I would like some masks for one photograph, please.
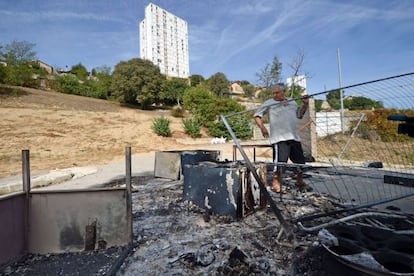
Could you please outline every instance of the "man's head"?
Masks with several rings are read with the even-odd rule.
[[[273,99],[279,101],[285,100],[285,93],[284,93],[286,89],[285,85],[281,83],[278,84],[272,87],[272,89]]]

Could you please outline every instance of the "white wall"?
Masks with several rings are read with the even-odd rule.
[[[318,137],[323,137],[328,135],[337,133],[342,131],[341,128],[341,116],[340,112],[318,112],[317,111],[315,120],[316,126],[316,132]]]

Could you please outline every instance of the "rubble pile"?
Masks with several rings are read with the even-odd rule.
[[[296,219],[307,214],[334,211],[338,203],[332,198],[314,193],[301,193],[293,189],[281,197],[273,192],[272,197],[286,219],[293,233],[293,238],[289,240],[283,232],[279,222],[269,207],[257,211],[241,219],[209,213],[183,199],[183,181],[149,177],[133,183],[133,226],[134,240],[130,246],[122,248],[113,248],[73,254],[69,253],[43,256],[26,256],[25,260],[10,265],[1,271],[0,275],[106,275],[110,274],[123,275],[334,275],[338,276],[355,274],[355,268],[341,262],[327,250],[332,248],[326,242],[328,236],[324,228],[318,229],[317,225],[323,225],[339,219],[348,214],[338,214],[332,217],[325,216],[298,224]],[[332,234],[345,236],[344,231],[335,230]],[[405,224],[403,230],[414,229],[413,225]],[[355,225],[368,223],[361,217]],[[375,220],[378,225],[387,226],[386,222]],[[354,227],[343,228],[352,229],[354,233],[360,233]],[[344,223],[333,224],[342,226]],[[389,222],[395,225],[396,221]]]
[[[273,212],[268,208],[256,212],[242,219],[211,214],[183,200],[182,182],[163,179],[155,179],[143,185],[137,186],[133,201],[135,247],[120,269],[119,275],[195,275],[294,275],[293,261],[305,253],[316,242],[316,235],[298,233],[296,227],[291,229],[295,232],[295,240],[288,241],[284,235],[278,239],[281,227]],[[285,195],[281,200],[276,193],[272,195],[288,218],[317,210],[323,202],[323,208],[330,204],[316,195],[296,194],[292,191],[291,195]]]

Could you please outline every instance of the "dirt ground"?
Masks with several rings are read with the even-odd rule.
[[[32,173],[39,171],[67,168],[77,166],[99,165],[124,158],[125,154],[125,147],[130,146],[133,154],[153,152],[163,150],[177,150],[194,149],[196,141],[185,134],[182,125],[182,118],[173,118],[167,110],[142,110],[128,107],[124,107],[117,103],[96,99],[54,92],[26,88],[22,88],[26,92],[16,95],[0,93],[0,138],[2,142],[0,146],[0,178],[21,174],[21,150],[30,149],[30,165]],[[167,117],[170,121],[172,136],[167,138],[156,135],[151,128],[154,118],[162,116]],[[209,138],[205,137],[196,140],[207,143]]]

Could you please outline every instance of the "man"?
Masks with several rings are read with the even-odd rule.
[[[303,105],[299,107],[295,101],[285,97],[286,87],[282,84],[278,84],[272,88],[273,97],[262,104],[254,115],[255,121],[265,138],[270,138],[270,142],[273,146],[274,150],[273,156],[275,166],[273,171],[272,190],[278,193],[286,193],[286,190],[282,189],[280,185],[280,168],[278,165],[279,162],[287,162],[289,158],[294,163],[301,164],[305,164],[305,160],[299,136],[297,132],[297,121],[303,117],[308,108],[309,98],[306,96],[302,98]],[[297,171],[296,184],[300,190],[306,190],[307,186],[303,180],[303,173],[300,168]],[[262,118],[267,112],[269,115],[270,135],[264,124]]]

